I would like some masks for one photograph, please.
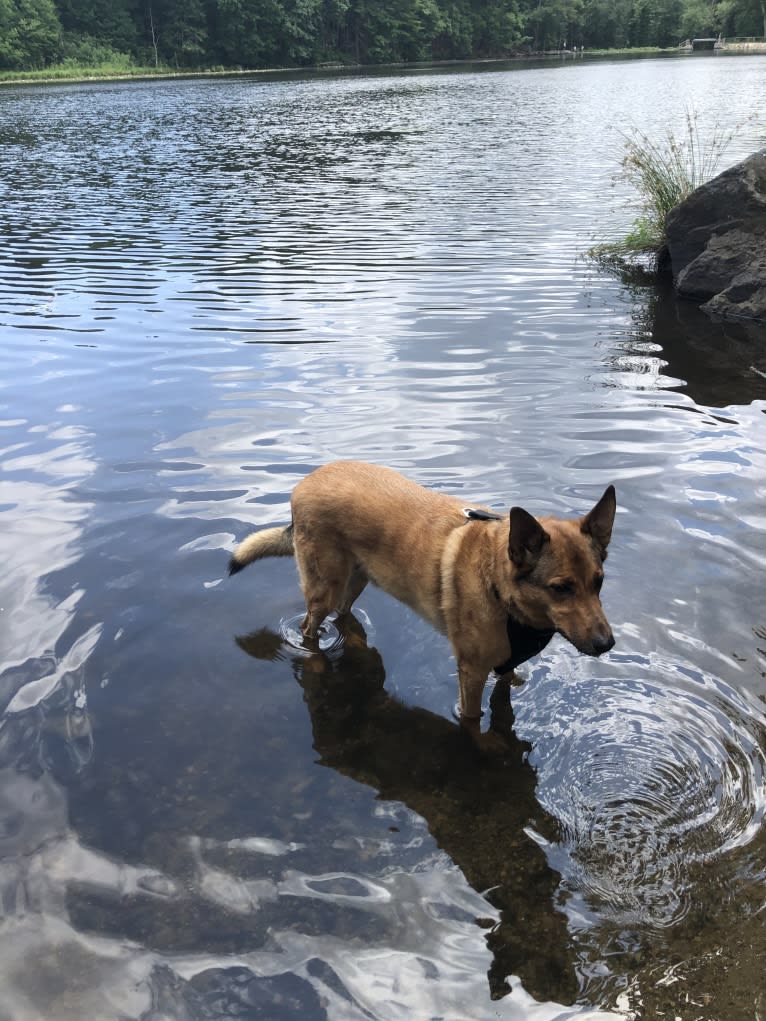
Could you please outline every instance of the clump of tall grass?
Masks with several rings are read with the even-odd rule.
[[[710,134],[702,137],[698,124],[698,114],[686,109],[684,130],[678,136],[670,130],[660,142],[637,130],[629,135],[623,135],[624,150],[618,179],[632,186],[639,195],[639,211],[626,235],[618,240],[599,244],[590,249],[589,255],[601,264],[622,268],[638,262],[657,272],[667,262],[666,220],[670,211],[715,174],[720,162],[736,131],[736,127],[723,129],[717,124]]]
[[[114,64],[102,63],[94,66],[82,65],[68,61],[64,63],[51,65],[43,69],[24,71],[0,71],[0,82],[6,83],[23,82],[47,82],[70,81],[93,79],[116,79],[136,77],[147,77],[177,74],[172,69],[160,66],[139,66],[119,61]]]

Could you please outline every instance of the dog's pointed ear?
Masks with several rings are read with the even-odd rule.
[[[534,517],[520,507],[513,507],[510,512],[509,556],[514,565],[520,569],[528,571],[534,567],[545,545],[550,539],[549,535]]]
[[[580,527],[582,533],[590,536],[600,550],[602,557],[606,557],[606,550],[610,542],[616,510],[616,495],[614,485],[609,485],[599,501],[587,515],[582,519]]]

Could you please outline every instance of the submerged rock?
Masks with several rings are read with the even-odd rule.
[[[676,290],[680,296],[703,301],[705,309],[723,316],[748,318],[766,321],[766,148],[732,167],[697,189],[668,214],[666,226],[667,242]]]

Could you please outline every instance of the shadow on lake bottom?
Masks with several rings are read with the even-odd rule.
[[[569,950],[565,915],[555,907],[560,876],[547,865],[543,849],[527,832],[532,819],[539,831],[542,813],[535,798],[536,776],[526,760],[528,746],[511,735],[507,760],[498,763],[482,759],[458,724],[423,708],[407,706],[384,691],[385,669],[377,648],[369,647],[362,625],[353,617],[340,657],[292,655],[292,667],[311,717],[314,744],[320,763],[377,790],[379,798],[401,802],[424,818],[431,834],[469,881],[500,913],[499,922],[476,920],[488,927],[487,942],[494,958],[488,975],[491,998],[497,999],[512,991],[507,977],[516,974],[533,997],[572,1004],[578,991],[573,962]],[[260,660],[290,655],[280,635],[265,628],[236,641],[244,651]],[[490,704],[492,726],[510,735],[513,720],[509,691],[497,685]],[[550,816],[541,825],[555,826]]]

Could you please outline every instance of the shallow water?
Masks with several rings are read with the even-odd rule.
[[[467,67],[413,72],[10,88],[0,90],[0,449],[2,453],[0,619],[0,869],[2,1016],[10,1019],[415,1018],[725,1017],[737,1021],[763,1013],[766,756],[766,513],[766,333],[751,326],[715,323],[665,292],[619,283],[580,257],[595,236],[616,232],[631,218],[617,172],[622,128],[681,127],[686,106],[742,126],[727,156],[731,162],[764,144],[765,57]],[[409,611],[373,589],[360,598],[360,628],[319,661],[289,647],[301,601],[292,564],[271,560],[224,581],[228,550],[253,527],[287,521],[290,488],[314,466],[340,456],[393,465],[420,482],[501,509],[520,502],[533,513],[580,514],[614,481],[620,503],[603,598],[618,644],[598,662],[579,656],[559,638],[522,670],[526,683],[513,691],[518,751],[505,765],[477,763],[454,724],[455,670],[446,642]]]

